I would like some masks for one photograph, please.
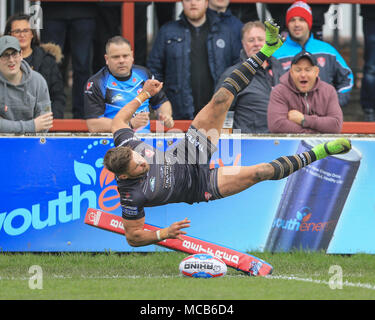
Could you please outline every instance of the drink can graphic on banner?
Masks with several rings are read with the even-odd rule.
[[[327,250],[359,167],[362,155],[354,146],[348,154],[330,156],[314,162],[289,176],[287,181],[274,219],[266,242],[265,251],[278,252],[285,252],[293,249],[311,251]],[[310,150],[315,146],[326,141],[321,139],[302,140],[296,153],[300,153]]]

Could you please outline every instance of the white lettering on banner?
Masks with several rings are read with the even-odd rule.
[[[197,252],[198,253],[204,252],[205,253],[211,254],[223,260],[224,260],[237,264],[239,263],[239,256],[235,255],[228,254],[227,252],[221,251],[218,248],[214,253],[212,249],[208,247],[206,250],[201,244],[197,244],[193,242],[187,240],[183,240],[182,246],[186,248],[187,249],[191,249]]]
[[[115,228],[124,229],[123,223],[122,222],[115,219],[113,219],[110,221],[110,225]]]
[[[88,207],[95,207],[97,202],[96,192],[90,190],[86,191],[81,194],[81,185],[74,185],[72,188],[72,195],[68,196],[66,191],[59,192],[57,199],[48,201],[47,217],[40,209],[42,203],[39,203],[32,205],[31,212],[26,208],[18,208],[8,213],[6,212],[0,213],[0,235],[2,231],[11,236],[17,236],[27,231],[31,226],[36,229],[40,230],[57,224],[57,222],[64,223],[80,219],[81,215],[81,202],[85,200],[88,201]],[[13,220],[16,218],[21,218],[22,222],[15,225]],[[68,212],[68,207],[71,203],[72,212]]]

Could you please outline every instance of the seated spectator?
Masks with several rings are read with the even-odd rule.
[[[238,58],[242,49],[241,38],[241,34],[243,23],[237,17],[233,15],[231,11],[228,7],[231,0],[209,0],[208,5],[208,10],[214,11],[220,18],[223,24],[225,24],[231,31],[235,36],[235,40],[236,38],[235,45],[238,47],[234,50],[238,53]]]
[[[11,35],[15,37],[19,40],[22,52],[23,59],[28,63],[33,70],[39,72],[45,79],[47,83],[51,100],[52,111],[54,118],[60,119],[64,118],[64,112],[66,101],[66,97],[64,91],[64,85],[61,73],[58,64],[62,59],[61,47],[52,43],[40,44],[36,30],[30,27],[30,16],[23,14],[17,14],[10,17],[7,21],[4,33],[6,35]]]
[[[303,50],[310,52],[316,58],[320,71],[320,79],[334,86],[338,94],[340,106],[343,107],[348,103],[350,96],[350,92],[353,86],[353,73],[343,58],[335,48],[326,42],[315,39],[311,31],[313,19],[310,6],[306,3],[302,1],[297,1],[289,7],[286,16],[286,23],[289,33],[282,47],[275,52],[274,57],[280,61],[285,71],[289,70],[291,65],[291,61],[295,55]]]
[[[282,72],[281,64],[275,58],[271,57],[262,64],[263,69],[259,69],[255,75],[252,81],[244,90],[240,92],[232,103],[231,110],[234,111],[233,129],[240,129],[242,133],[268,133],[267,118],[267,112],[269,97],[273,87],[279,82],[279,78]],[[218,89],[220,85],[233,70],[237,68],[244,61],[259,51],[265,43],[265,27],[263,23],[259,21],[252,21],[245,24],[242,30],[242,39],[241,62],[227,69],[220,78]]]
[[[18,39],[12,36],[5,35],[0,38],[0,132],[5,133],[29,133],[45,131],[51,128],[53,123],[53,117],[50,111],[50,101],[47,84],[45,80],[38,72],[31,70],[30,66],[22,58],[21,48]]]
[[[164,83],[164,90],[172,105],[174,120],[191,120],[210,100],[214,92],[215,86],[220,76],[226,68],[238,62],[239,58],[239,53],[235,44],[236,40],[230,29],[221,23],[221,19],[216,13],[207,10],[209,0],[198,0],[194,1],[182,0],[183,11],[179,20],[169,22],[162,26],[157,35],[146,64],[156,79]]]
[[[333,86],[319,79],[319,69],[316,58],[310,52],[302,51],[294,57],[290,71],[283,75],[280,79],[280,83],[275,87],[271,93],[268,109],[268,127],[272,133],[340,133],[343,121],[343,114],[339,104],[337,94]]]
[[[111,132],[111,128],[112,120],[119,110],[130,101],[134,99],[142,89],[145,81],[151,78],[151,73],[146,68],[133,64],[134,60],[130,42],[126,39],[120,36],[116,36],[109,39],[106,45],[106,55],[105,53],[106,66],[88,80],[84,95],[84,102],[85,118],[90,132]],[[174,126],[172,115],[172,110],[171,105],[163,91],[160,91],[157,95],[146,101],[139,107],[129,124],[134,129],[138,132],[150,132],[149,107],[155,110],[159,120],[163,120],[165,126],[170,128]]]

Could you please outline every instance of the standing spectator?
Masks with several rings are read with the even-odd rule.
[[[286,23],[289,33],[283,45],[274,55],[282,64],[285,71],[290,69],[292,59],[295,55],[303,50],[307,51],[314,55],[318,63],[320,70],[320,79],[334,86],[338,94],[340,106],[343,107],[348,103],[350,96],[350,92],[353,86],[353,73],[343,58],[335,48],[328,43],[315,39],[312,33],[310,33],[313,19],[311,9],[308,4],[302,1],[297,1],[290,6],[286,15]]]
[[[142,89],[145,81],[151,78],[150,72],[145,68],[137,65],[133,65],[134,60],[130,42],[126,39],[120,36],[116,36],[108,40],[106,47],[106,66],[88,80],[85,92],[85,118],[90,132],[111,132],[112,120],[120,109],[130,101],[134,99]],[[142,104],[137,110],[134,117],[130,120],[129,125],[138,132],[150,132],[149,111],[149,106],[156,110],[159,120],[163,121],[168,128],[173,127],[172,110],[170,103],[162,90],[159,93]]]
[[[53,119],[52,112],[50,112],[50,101],[47,84],[45,80],[39,73],[32,70],[26,62],[22,60],[21,48],[18,39],[12,36],[5,35],[0,38],[0,132],[5,133],[29,133],[45,131],[52,127]]]
[[[72,108],[73,118],[80,119],[84,117],[83,96],[85,83],[91,75],[92,55],[92,48],[95,31],[95,25],[96,7],[95,3],[76,2],[72,2],[68,4],[64,2],[49,2],[42,1],[43,17],[43,28],[41,31],[41,39],[43,43],[52,42],[60,46],[64,53],[65,40],[69,41],[72,60],[73,77],[72,94]]]
[[[361,90],[361,97],[360,99],[364,114],[364,120],[374,122],[375,120],[375,5],[361,5],[361,14],[363,17],[364,47],[364,59],[363,76]]]
[[[135,2],[134,9],[134,55],[135,63],[139,65],[145,66],[146,64],[148,52],[147,25],[147,7],[152,3],[148,2]]]
[[[217,13],[221,20],[224,25],[231,30],[235,36],[236,42],[235,40],[235,45],[237,45],[236,52],[238,52],[238,58],[242,47],[241,39],[242,37],[241,32],[243,24],[238,18],[233,15],[228,7],[230,0],[209,0],[208,5],[208,10],[211,10]]]
[[[155,12],[156,13],[158,29],[163,25],[168,22],[175,19],[176,10],[176,6],[175,2],[154,2]]]
[[[279,78],[282,73],[281,63],[271,56],[263,64],[254,76],[252,82],[242,91],[237,95],[232,104],[231,108],[234,112],[233,129],[240,129],[242,133],[268,133],[267,118],[267,113],[269,97],[273,87],[279,82]],[[242,44],[243,48],[241,52],[241,62],[227,69],[220,78],[218,89],[221,84],[231,73],[235,69],[244,61],[259,51],[265,43],[265,38],[266,34],[264,24],[259,21],[252,21],[245,24],[242,30]]]
[[[229,8],[234,16],[235,16],[243,23],[244,23],[251,21],[257,21],[261,19],[259,18],[257,10],[256,3],[233,3],[233,2],[229,4]]]
[[[179,20],[170,22],[164,25],[159,31],[149,56],[147,66],[159,81],[164,82],[164,89],[172,105],[174,119],[191,120],[211,98],[217,81],[224,70],[238,61],[238,54],[234,43],[236,39],[229,29],[222,24],[217,14],[207,10],[209,0],[182,0],[183,10]]]
[[[97,73],[103,66],[105,63],[104,54],[105,56],[105,45],[109,39],[121,33],[121,28],[122,12],[121,8],[122,4],[121,2],[106,2],[96,2],[97,12],[95,22],[95,36],[93,42],[93,74]]]
[[[60,47],[52,43],[40,44],[36,30],[31,27],[30,22],[31,16],[22,13],[11,16],[7,21],[4,32],[5,35],[11,35],[15,37],[19,40],[22,52],[23,59],[27,62],[33,70],[39,72],[45,79],[47,83],[50,97],[53,116],[56,119],[60,119],[64,118],[64,112],[66,101],[64,90],[64,85],[61,73],[58,64],[62,59],[62,53]]]
[[[280,82],[271,93],[268,110],[268,124],[269,128],[272,133],[340,133],[342,128],[343,114],[339,104],[337,95],[333,86],[319,79],[319,69],[317,65],[317,61],[311,53],[303,51],[294,57],[290,71],[285,74],[280,78]]]
[[[95,36],[93,43],[93,73],[97,73],[102,68],[105,63],[104,54],[105,56],[105,46],[108,40],[116,35],[121,34],[122,30],[121,26],[122,22],[122,2],[106,2],[96,2],[97,8],[97,12],[95,22],[96,27]],[[147,8],[150,2],[135,2],[134,11],[134,40],[135,64],[144,65],[146,64],[148,51],[147,28]],[[157,3],[161,5],[172,5],[172,3]]]

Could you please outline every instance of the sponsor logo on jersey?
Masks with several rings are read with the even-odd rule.
[[[317,60],[319,66],[324,67],[326,64],[326,59],[323,57],[318,57]]]
[[[113,103],[124,100],[124,97],[119,93],[112,97],[111,102]]]
[[[153,193],[154,192],[155,186],[155,177],[151,177],[149,181],[150,189]]]
[[[206,201],[209,201],[212,196],[212,194],[208,192],[205,192],[204,196],[205,196]]]
[[[149,158],[153,157],[155,153],[155,152],[149,149],[145,149],[145,156]]]
[[[122,206],[122,213],[126,215],[136,216],[138,213],[138,208],[133,206]]]

